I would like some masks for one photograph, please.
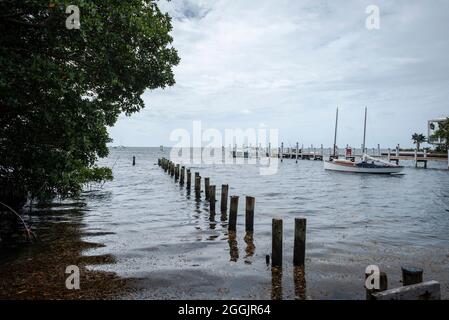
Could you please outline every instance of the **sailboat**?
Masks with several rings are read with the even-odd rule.
[[[333,154],[330,158],[330,160],[323,160],[325,170],[359,173],[378,174],[393,174],[400,173],[404,167],[376,158],[372,157],[365,153],[366,126],[367,112],[367,108],[365,108],[365,113],[364,130],[362,150],[363,154],[360,161],[354,161],[339,159],[335,149],[337,149],[336,145],[338,121],[338,107],[337,109],[335,127]]]

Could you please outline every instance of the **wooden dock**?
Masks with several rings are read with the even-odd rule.
[[[296,148],[285,148],[281,142],[281,147],[275,148],[248,147],[240,149],[243,151],[238,151],[236,145],[231,153],[233,157],[253,158],[255,154],[256,159],[261,156],[278,158],[282,161],[283,159],[308,160],[313,160],[322,161],[331,157],[333,152],[332,148],[324,148],[322,144],[320,148],[309,147],[309,148],[299,147],[297,143]],[[372,157],[378,158],[399,164],[402,161],[413,161],[416,168],[420,167],[427,168],[429,162],[441,162],[446,163],[449,170],[449,154],[442,154],[428,153],[426,150],[422,151],[399,150],[399,145],[394,149],[381,150],[379,144],[377,148],[366,149],[366,153]],[[345,149],[337,149],[338,156],[353,161],[362,157],[362,149],[352,148],[352,152],[349,156]]]

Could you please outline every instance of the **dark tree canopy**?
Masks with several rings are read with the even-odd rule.
[[[15,205],[28,194],[34,199],[46,200],[56,196],[69,197],[78,195],[84,183],[112,179],[111,169],[96,167],[96,160],[109,154],[106,144],[110,141],[106,127],[114,125],[120,113],[132,114],[144,107],[141,96],[146,89],[163,88],[175,84],[172,67],[180,62],[175,49],[171,46],[172,38],[169,34],[172,28],[170,17],[159,10],[156,1],[144,0],[73,0],[69,1],[47,0],[0,0],[0,201]],[[80,10],[80,29],[66,29],[67,5],[77,5]]]

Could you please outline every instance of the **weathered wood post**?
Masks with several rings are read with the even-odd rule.
[[[305,263],[305,259],[306,237],[306,218],[295,218],[294,245],[294,255],[293,262],[295,266],[303,267]]]
[[[182,185],[184,185],[185,171],[185,166],[182,166],[181,168],[180,183]]]
[[[397,144],[396,149],[396,157],[399,157],[400,153],[400,146],[401,145]]]
[[[231,231],[236,231],[237,220],[238,204],[239,197],[237,196],[231,196],[230,210],[229,219],[228,230]]]
[[[414,156],[415,168],[418,167],[418,157],[417,148],[415,148],[414,152]]]
[[[221,212],[222,214],[226,214],[227,210],[227,205],[228,193],[229,187],[227,184],[223,184],[221,190]]]
[[[178,181],[180,173],[180,164],[178,164],[176,165],[175,176],[175,181]]]
[[[200,198],[201,196],[201,178],[198,173],[198,176],[196,171],[195,176],[195,194],[197,198]]]
[[[209,188],[209,197],[210,209],[210,213],[211,213],[215,214],[216,196],[216,186],[214,185],[210,185]]]
[[[136,158],[137,157],[133,156],[132,165],[135,166],[136,164]]]
[[[402,278],[403,286],[406,286],[421,283],[423,282],[423,269],[419,268],[411,267],[401,267],[402,273]]]
[[[385,291],[388,289],[388,280],[387,276],[385,272],[380,272],[379,287],[378,289],[370,289],[366,288],[366,284],[365,283],[366,295],[366,300],[375,300],[372,294],[380,292]],[[365,273],[365,281],[366,283],[366,279],[372,274],[366,273]]]
[[[205,199],[208,200],[210,199],[210,179],[209,177],[205,177],[204,179],[205,187]]]
[[[271,158],[271,142],[269,142],[268,147],[268,153],[267,153],[269,158]]]
[[[254,230],[254,216],[255,198],[253,197],[247,196],[246,199],[246,207],[245,224],[245,228],[246,232],[253,232]]]
[[[281,146],[281,151],[280,156],[281,162],[283,162],[284,150],[284,144],[282,141]]]
[[[164,166],[164,172],[167,173],[168,169],[168,161],[166,158],[165,160],[164,163],[165,161]]]
[[[283,224],[282,219],[272,219],[272,267],[282,267],[282,254],[283,246],[282,242],[283,238]]]
[[[189,191],[191,188],[191,170],[189,169],[187,169],[187,180],[186,187]]]
[[[296,163],[298,163],[298,158],[299,148],[299,144],[297,141],[296,146]]]

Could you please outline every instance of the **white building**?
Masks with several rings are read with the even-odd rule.
[[[438,132],[439,126],[439,124],[447,119],[448,118],[442,118],[438,119],[430,120],[428,122],[428,142],[429,144],[438,145],[444,144],[446,142],[445,139],[437,138],[433,137],[433,136],[437,130]]]

